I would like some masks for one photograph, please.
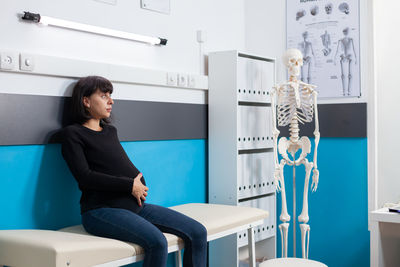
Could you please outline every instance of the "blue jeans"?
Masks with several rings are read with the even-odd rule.
[[[206,267],[207,241],[207,231],[203,225],[187,216],[173,210],[160,206],[144,203],[141,211],[137,214],[129,210],[114,208],[100,208],[88,211],[82,214],[82,224],[87,232],[94,235],[126,241],[138,244],[145,250],[145,255],[143,267],[165,267],[167,261],[168,247],[166,239],[162,232],[170,233],[179,236],[184,240],[185,246],[183,261],[185,267]]]

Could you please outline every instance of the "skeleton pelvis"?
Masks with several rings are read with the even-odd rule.
[[[289,164],[293,164],[293,161],[288,158],[288,153],[292,154],[293,155],[300,149],[301,149],[301,153],[300,157],[296,160],[296,165],[300,164],[303,159],[311,152],[311,143],[308,137],[304,136],[303,136],[296,142],[291,141],[291,140],[284,137],[280,138],[278,145],[278,150],[279,152],[282,156]]]
[[[287,149],[288,153],[293,154],[295,154],[301,147],[299,143],[297,142],[295,143],[289,142],[288,148]]]

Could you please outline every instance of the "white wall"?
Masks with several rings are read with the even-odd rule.
[[[400,24],[400,17],[398,11],[400,8],[400,2],[395,0],[379,1],[375,0],[374,5],[375,39],[375,65],[377,108],[377,154],[378,160],[377,183],[377,203],[379,207],[386,202],[400,202],[400,158],[399,154],[400,148],[400,143],[399,139],[400,127],[399,111],[400,89],[397,78],[399,69],[397,65],[400,60],[399,46],[400,40],[400,36],[396,33]]]
[[[179,1],[171,0],[171,13],[168,15],[146,10],[140,8],[140,0],[117,0],[117,5],[111,5],[92,0],[71,0],[67,1],[57,0],[2,0],[0,10],[0,52],[6,50],[71,58],[83,60],[103,62],[176,72],[204,74],[204,68],[200,70],[199,61],[199,45],[196,40],[196,30],[203,30],[206,34],[207,39],[203,46],[205,55],[210,51],[234,49],[244,50],[245,46],[244,35],[244,0],[204,0],[200,1],[192,0]],[[54,27],[41,27],[37,25],[20,21],[19,17],[24,11],[28,11],[57,18],[134,33],[167,38],[169,43],[165,46],[152,46],[132,41],[119,39]],[[55,77],[48,77],[34,78],[30,75],[13,74],[5,72],[0,72],[2,81],[0,92],[14,90],[15,86],[21,86],[14,82],[18,77],[31,86],[31,93],[39,94],[43,91],[54,90],[54,95],[63,95],[64,88],[72,81]]]
[[[281,58],[286,49],[286,0],[276,1],[252,0],[245,2],[245,26],[246,50],[251,53],[277,59],[276,63],[277,71],[277,76],[276,78],[278,82],[285,80],[286,76],[286,70],[282,63]]]
[[[35,1],[25,0],[2,0],[0,16],[1,47],[54,55],[92,60],[109,62],[160,69],[171,69],[179,71],[198,72],[198,45],[196,41],[196,30],[203,29],[207,34],[206,51],[237,48],[242,49],[244,45],[244,25],[243,0],[223,0],[215,1],[209,0],[197,1],[193,0],[179,1],[171,0],[171,13],[168,15],[150,11],[140,8],[140,0],[124,1],[118,0],[116,6],[111,5],[92,0],[39,0]],[[140,34],[163,37],[168,39],[168,45],[164,47],[154,47],[129,41],[49,27],[42,28],[26,23],[20,22],[17,18],[17,14],[23,11],[35,12],[48,16],[104,27]]]

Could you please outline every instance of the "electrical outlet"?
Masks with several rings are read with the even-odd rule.
[[[20,54],[20,70],[27,71],[33,71],[34,69],[35,63],[34,56],[29,54]]]
[[[194,75],[189,75],[188,78],[188,87],[194,88],[196,84],[196,79]]]
[[[17,63],[17,57],[15,53],[9,52],[1,52],[0,55],[0,69],[7,70],[13,70],[15,67]]]
[[[178,75],[175,73],[167,73],[167,85],[172,86],[177,86],[177,79]]]
[[[178,74],[178,86],[184,87],[188,86],[187,85],[188,76],[184,74]]]

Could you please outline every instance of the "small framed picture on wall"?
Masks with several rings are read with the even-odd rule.
[[[150,10],[166,14],[170,14],[170,0],[141,0],[141,8]]]

